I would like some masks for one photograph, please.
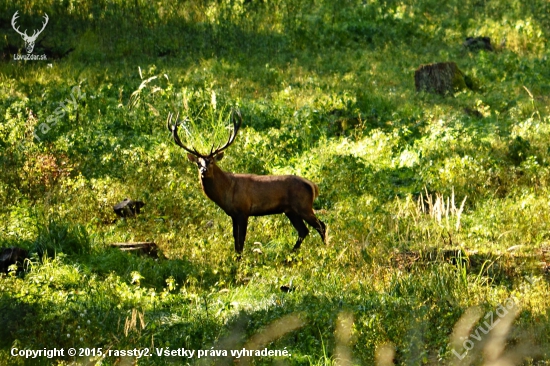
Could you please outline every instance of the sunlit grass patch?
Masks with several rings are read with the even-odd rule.
[[[47,27],[41,47],[75,48],[71,54],[42,63],[6,61],[0,65],[0,246],[21,246],[32,253],[23,270],[0,274],[0,364],[43,362],[10,357],[10,348],[101,347],[108,349],[159,347],[195,349],[259,347],[290,350],[291,358],[251,359],[252,364],[371,365],[429,365],[497,362],[532,365],[549,364],[548,272],[548,131],[548,4],[544,1],[450,1],[266,2],[254,0],[155,4],[112,2],[63,7],[51,1],[27,4],[29,18],[46,11],[56,21]],[[284,215],[251,218],[242,259],[236,260],[231,218],[203,194],[196,169],[165,127],[170,112],[184,142],[204,154],[228,140],[234,106],[242,112],[243,125],[219,167],[237,173],[301,175],[321,188],[313,210],[329,226],[326,244],[313,229],[298,253],[290,252],[298,234]],[[480,87],[444,97],[414,91],[414,71],[420,64],[454,60]],[[70,95],[73,86],[80,85],[86,97],[38,141],[32,134]],[[518,299],[519,311],[500,321],[508,326],[473,339],[486,316],[512,297]],[[112,248],[114,242],[154,241],[165,257],[153,258]],[[112,206],[126,197],[147,203],[138,217],[116,220]],[[107,366],[133,362],[145,365],[202,362],[177,358],[117,359],[113,357],[99,361]],[[490,36],[496,52],[470,52],[462,46],[466,36]],[[456,357],[467,338],[474,344],[464,361]],[[22,40],[9,30],[5,44],[21,47]],[[285,334],[268,331],[290,319]],[[18,4],[5,4],[6,23]],[[205,363],[232,362],[231,358],[208,358]],[[477,323],[468,317],[471,308],[480,310]],[[66,366],[75,360],[66,358],[51,361]]]

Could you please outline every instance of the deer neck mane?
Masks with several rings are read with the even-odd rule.
[[[223,171],[215,164],[213,164],[212,169],[213,169],[213,173],[212,177],[201,178],[201,184],[204,192],[206,196],[223,208],[226,202],[227,193],[232,187],[233,180],[231,179],[230,174]]]

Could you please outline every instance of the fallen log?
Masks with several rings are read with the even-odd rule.
[[[153,242],[127,242],[123,243],[114,243],[109,245],[119,249],[122,251],[126,251],[135,252],[153,257],[154,258],[158,258],[162,255],[159,250],[158,246]]]

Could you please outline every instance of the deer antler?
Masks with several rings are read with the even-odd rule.
[[[24,37],[28,37],[28,35],[26,34],[26,30],[25,28],[25,32],[23,33],[19,31],[19,27],[17,26],[16,28],[16,21],[19,16],[18,15],[18,11],[16,11],[12,18],[12,19],[11,23],[14,30],[19,34]]]
[[[213,156],[219,153],[224,150],[228,147],[233,143],[242,124],[242,117],[239,110],[235,110],[232,110],[231,119],[233,123],[233,130],[229,137],[229,138],[226,144],[222,147],[217,146],[216,150],[212,151],[214,148],[214,144],[211,149],[210,156]],[[235,118],[235,114],[236,114],[238,118],[238,123]]]
[[[48,15],[45,13],[44,17],[45,21],[41,30],[39,31],[35,30],[33,34],[30,38],[34,40],[35,40],[45,28],[48,23],[49,19]]]
[[[181,141],[179,137],[177,132],[178,126],[178,122],[179,112],[176,118],[176,123],[172,125],[172,120],[173,114],[169,113],[167,121],[167,126],[168,130],[172,133],[173,138],[176,144],[181,147],[187,152],[196,156],[205,158],[205,156],[201,154],[194,148],[192,150],[185,146]]]

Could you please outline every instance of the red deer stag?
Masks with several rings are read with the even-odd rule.
[[[176,144],[185,150],[190,161],[197,164],[202,188],[206,196],[217,204],[228,215],[232,218],[235,250],[240,257],[243,250],[249,217],[284,213],[289,219],[298,232],[298,239],[294,246],[294,251],[299,249],[302,242],[309,233],[304,221],[317,230],[325,243],[326,225],[315,216],[313,209],[313,201],[319,194],[318,186],[309,180],[294,175],[264,176],[249,174],[235,174],[221,170],[216,163],[223,158],[224,150],[232,144],[242,123],[242,118],[239,111],[233,111],[231,118],[233,125],[233,130],[226,144],[215,149],[213,145],[208,155],[200,154],[195,148],[191,149],[185,146],[181,141],[178,135],[178,122],[172,125],[172,114],[169,114],[167,124]]]

